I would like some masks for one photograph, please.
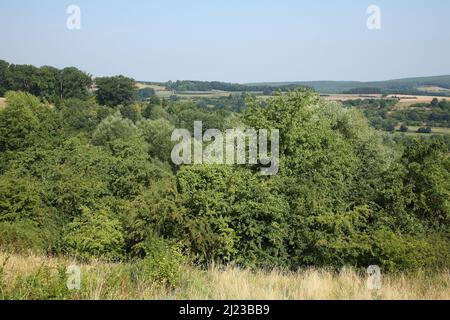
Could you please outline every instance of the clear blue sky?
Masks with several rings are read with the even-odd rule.
[[[139,80],[163,81],[182,79],[245,82],[315,80],[380,80],[405,77],[450,74],[450,0],[312,0],[306,1],[296,0],[193,0],[189,1],[173,0],[0,0],[0,58],[17,64],[50,65],[58,67],[75,66],[96,76],[123,74]],[[372,32],[366,28],[367,6],[377,4],[382,9],[382,30]],[[81,30],[69,31],[66,27],[66,9],[71,3],[81,7]]]

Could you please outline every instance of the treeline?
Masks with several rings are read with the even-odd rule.
[[[38,68],[31,65],[22,65],[10,64],[6,61],[0,60],[0,96],[2,96],[8,91],[24,91],[43,98],[50,102],[54,102],[60,99],[68,99],[73,98],[84,99],[88,97],[89,91],[92,85],[92,80],[90,75],[73,67],[65,68],[61,70],[50,66],[45,66]]]
[[[188,91],[211,91],[215,90],[231,92],[265,92],[270,95],[272,92],[280,90],[285,92],[289,90],[293,90],[299,88],[306,88],[306,87],[296,84],[283,85],[279,86],[257,85],[247,85],[231,83],[220,82],[214,81],[210,82],[204,81],[174,81],[176,82],[169,81],[165,85],[168,90],[179,91],[179,92]]]
[[[343,94],[381,94],[384,92],[379,88],[356,88],[354,89],[353,89],[343,92]]]
[[[74,99],[87,100],[93,96],[99,104],[109,106],[127,105],[138,99],[144,100],[151,99],[155,94],[154,90],[148,89],[137,90],[135,86],[135,80],[124,76],[104,77],[93,79],[92,76],[74,67],[59,69],[49,66],[45,66],[38,68],[31,65],[20,65],[10,64],[6,61],[0,60],[0,96],[2,96],[8,91],[20,91],[29,93],[40,98],[44,101],[56,104],[61,103],[65,100],[70,99]]]

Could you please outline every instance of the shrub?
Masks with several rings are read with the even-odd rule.
[[[378,264],[388,271],[394,272],[403,270],[434,269],[447,268],[450,264],[450,245],[444,238],[436,235],[427,237],[414,236],[398,234],[390,230],[382,229],[374,232],[374,248],[373,250],[374,258]]]
[[[41,265],[38,269],[30,274],[20,275],[16,278],[11,287],[6,288],[6,285],[2,285],[0,292],[0,299],[9,300],[56,300],[65,299],[70,297],[70,293],[67,287],[67,281],[66,268],[62,265],[57,266],[56,270],[46,265]]]
[[[88,260],[91,258],[96,257],[108,260],[119,260],[124,258],[124,239],[122,226],[118,219],[114,218],[109,210],[104,208],[94,211],[84,206],[81,216],[76,218],[65,227],[62,243],[62,250],[66,253],[74,257]]]
[[[101,146],[109,146],[109,144],[117,140],[122,140],[126,141],[135,138],[138,134],[138,130],[131,120],[127,119],[123,119],[120,113],[116,113],[107,117],[99,124],[97,128],[93,134],[92,141],[94,145]]]
[[[26,252],[32,250],[32,251],[41,252],[45,249],[48,244],[46,235],[41,228],[38,228],[32,221],[20,221],[16,222],[0,222],[0,246],[3,250],[7,250],[10,252]]]
[[[174,245],[155,235],[150,235],[146,241],[145,251],[146,255],[145,258],[136,262],[131,269],[131,276],[134,281],[150,281],[162,285],[171,287],[175,287],[180,280],[181,274],[181,267],[184,261],[184,258],[178,245]]]

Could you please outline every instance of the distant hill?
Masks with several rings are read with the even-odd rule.
[[[271,86],[269,87],[296,85],[310,87],[321,93],[375,93],[382,93],[393,94],[397,93],[410,94],[428,94],[432,95],[437,94],[443,94],[450,95],[450,75],[443,75],[445,76],[423,77],[410,78],[382,81],[365,82],[351,81],[311,81],[289,82],[261,83],[250,83],[245,85],[252,86],[258,85],[261,86]]]

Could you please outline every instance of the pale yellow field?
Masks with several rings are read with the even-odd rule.
[[[167,90],[164,86],[161,86],[152,84],[152,85],[141,83],[136,83],[136,87],[139,89],[148,88],[155,90],[156,95],[158,95],[160,97],[169,97],[174,94],[175,94],[175,92]]]
[[[399,103],[398,103],[397,107],[408,107],[414,104],[421,103],[430,103],[435,97],[439,100],[445,99],[450,100],[450,97],[440,96],[426,96],[404,95],[389,95],[384,97],[379,94],[334,94],[322,97],[326,100],[333,101],[343,101],[361,99],[363,100],[368,99],[391,99],[396,98],[400,99]]]
[[[4,108],[6,104],[5,98],[1,98],[0,96],[0,109]]]
[[[10,255],[8,261],[6,253],[0,253],[0,299],[62,299],[81,299],[86,300],[108,299],[138,299],[174,299],[201,300],[205,299],[242,300],[254,299],[259,300],[323,300],[388,299],[416,300],[423,299],[450,300],[450,277],[448,271],[436,272],[425,272],[381,274],[381,288],[377,290],[368,290],[366,273],[360,273],[350,269],[342,269],[339,273],[321,269],[307,269],[296,272],[264,271],[253,271],[236,268],[224,268],[212,267],[207,270],[202,270],[187,266],[180,266],[181,278],[175,288],[166,287],[145,279],[131,281],[126,264],[111,264],[96,262],[89,264],[81,264],[69,259],[29,255]],[[81,289],[67,293],[65,280],[60,278],[66,267],[74,264],[81,267]]]

